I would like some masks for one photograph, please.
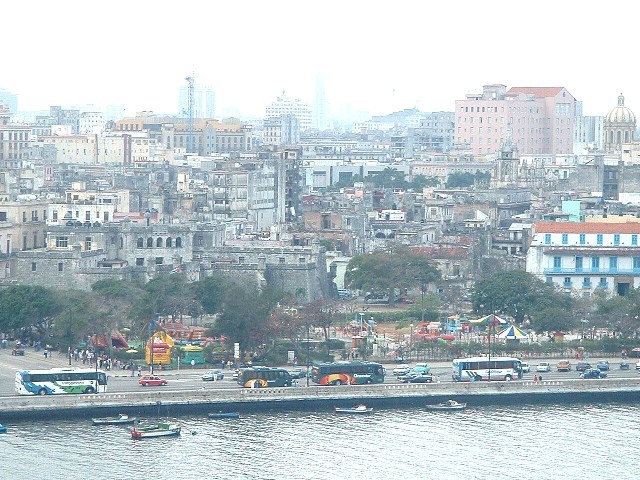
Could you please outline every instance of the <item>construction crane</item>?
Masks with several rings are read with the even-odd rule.
[[[188,111],[189,119],[188,130],[187,153],[194,153],[195,150],[194,147],[194,75],[184,78],[188,83]]]

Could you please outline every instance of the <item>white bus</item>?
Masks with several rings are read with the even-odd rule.
[[[24,370],[16,372],[15,381],[15,390],[17,394],[22,395],[72,394],[77,393],[83,394],[100,393],[106,392],[107,386],[107,375],[103,370],[88,369],[56,368],[48,370]]]
[[[522,378],[522,374],[521,363],[519,359],[510,357],[472,357],[468,358],[453,359],[453,372],[452,377],[454,381],[486,381],[490,380],[505,381]]]

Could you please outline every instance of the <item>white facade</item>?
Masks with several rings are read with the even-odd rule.
[[[98,134],[103,132],[104,128],[104,122],[103,117],[101,112],[84,112],[80,114],[79,121],[79,134]]]
[[[599,222],[578,223],[574,222],[540,222],[535,224],[532,242],[527,253],[526,271],[559,288],[577,295],[591,296],[596,289],[604,289],[610,294],[625,294],[629,289],[640,287],[640,246],[638,242],[640,235],[640,222],[621,223]]]
[[[301,132],[312,127],[312,111],[309,106],[298,99],[294,99],[286,96],[284,92],[281,96],[277,97],[276,101],[266,107],[266,118],[278,117],[282,115],[293,115],[298,119]]]

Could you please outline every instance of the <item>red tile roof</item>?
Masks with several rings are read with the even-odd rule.
[[[565,87],[511,87],[507,93],[508,94],[532,94],[538,97],[554,97]]]
[[[578,234],[582,233],[587,234],[640,234],[640,222],[622,222],[618,223],[598,222],[537,222],[534,227],[535,233],[574,233]]]

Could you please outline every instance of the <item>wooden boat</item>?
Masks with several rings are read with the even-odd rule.
[[[172,436],[179,435],[181,431],[181,427],[175,424],[163,423],[159,423],[155,424],[151,424],[146,426],[139,426],[135,425],[131,430],[131,437],[134,439],[151,438],[155,437]]]
[[[6,433],[7,431],[7,427],[1,424],[0,425],[0,433]]]
[[[364,405],[358,405],[351,407],[335,407],[335,413],[354,414],[368,414],[372,413],[373,409],[372,407],[368,407]]]
[[[137,417],[131,417],[126,414],[120,414],[116,417],[92,418],[93,425],[111,425],[130,424],[135,423]]]
[[[459,403],[453,400],[449,400],[443,403],[437,404],[429,404],[425,407],[430,410],[443,411],[451,411],[462,410],[466,408],[466,403]]]
[[[239,418],[240,414],[236,412],[218,412],[216,413],[210,413],[208,414],[208,418],[213,419],[234,418]]]

